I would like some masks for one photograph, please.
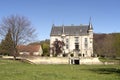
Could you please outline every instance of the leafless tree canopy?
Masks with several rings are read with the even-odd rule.
[[[5,36],[9,28],[11,31],[12,38],[15,43],[16,46],[19,44],[27,42],[33,39],[35,31],[31,25],[31,23],[26,17],[22,16],[14,15],[10,15],[12,16],[5,17],[3,18],[1,23],[0,26],[0,36],[3,37]]]

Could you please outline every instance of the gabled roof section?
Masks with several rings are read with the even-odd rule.
[[[18,48],[19,52],[28,52],[33,53],[34,52],[38,52],[41,46],[42,45],[19,45],[18,47],[17,45],[17,50]]]
[[[88,33],[88,29],[89,25],[82,25],[76,26],[73,25],[69,26],[64,26],[64,34],[67,35],[75,36],[76,35],[87,35]],[[58,36],[63,34],[63,26],[53,26],[51,32],[50,36]]]

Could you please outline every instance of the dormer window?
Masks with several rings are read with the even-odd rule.
[[[58,35],[61,35],[61,31],[58,31]]]

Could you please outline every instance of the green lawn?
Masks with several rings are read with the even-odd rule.
[[[117,62],[119,65],[120,59],[112,58],[100,58],[99,57],[100,61],[105,62]]]
[[[0,58],[0,80],[120,80],[120,65],[39,65],[23,63],[18,61],[6,60],[1,60]]]

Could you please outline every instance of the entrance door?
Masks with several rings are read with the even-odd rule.
[[[79,65],[80,64],[80,60],[78,59],[73,59],[75,58],[71,59],[70,60],[70,64],[75,64]]]
[[[74,64],[78,64],[77,65],[79,64],[79,60],[74,60]]]

